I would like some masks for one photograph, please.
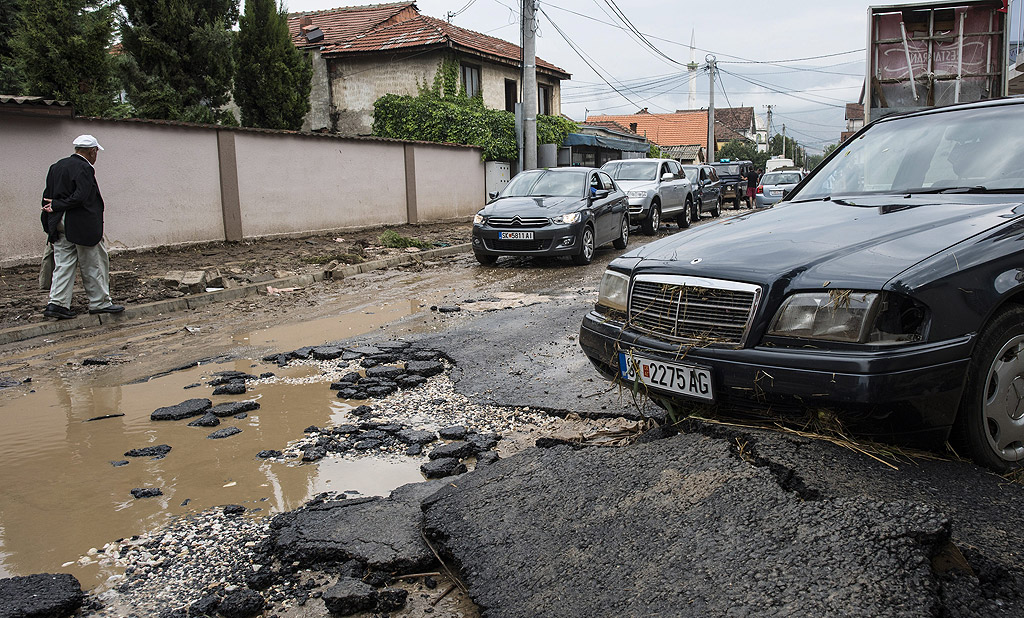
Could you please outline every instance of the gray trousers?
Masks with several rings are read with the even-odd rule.
[[[102,309],[112,304],[109,292],[109,259],[104,238],[95,246],[77,245],[67,240],[62,230],[59,239],[53,243],[54,261],[54,269],[50,291],[49,302],[69,309],[71,305],[76,267],[81,271],[83,284],[88,297],[90,310]]]

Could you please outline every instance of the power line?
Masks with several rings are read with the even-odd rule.
[[[782,88],[765,83],[760,83],[756,81],[735,73],[721,69],[720,71],[752,84],[780,94],[808,102],[826,106],[845,109],[845,105],[834,104],[799,96],[781,89]],[[831,99],[833,100],[840,101],[839,99]],[[824,98],[831,98],[829,97],[821,97]]]
[[[612,84],[594,67],[577,46],[550,17],[542,7],[538,7],[540,11],[551,24],[558,33],[566,42],[570,47],[587,65],[597,75],[611,88],[618,94],[638,108],[642,107],[628,97]]]
[[[781,65],[788,61],[758,61],[731,54],[701,48],[694,46],[695,50],[738,59],[740,61],[751,63],[759,63]],[[617,24],[601,20],[589,15],[561,7],[548,2],[547,5],[553,8],[560,10],[609,26],[619,29],[625,29],[624,27]],[[689,45],[668,39],[665,39],[654,35],[644,34],[646,38],[652,39],[687,48],[689,48]],[[864,52],[866,49],[862,49],[850,50],[833,54],[827,54],[820,57],[829,57],[854,53]]]

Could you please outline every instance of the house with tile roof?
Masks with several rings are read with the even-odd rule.
[[[513,110],[522,93],[521,48],[507,41],[472,31],[420,13],[415,2],[405,1],[289,14],[288,21],[293,43],[310,55],[314,69],[311,93],[311,109],[303,129],[315,131],[334,131],[349,135],[370,134],[374,101],[386,94],[415,95],[422,85],[431,85],[443,59],[454,58],[459,64],[461,85],[471,96],[479,93],[486,108]],[[569,73],[547,61],[537,57],[538,113],[560,115],[560,82],[571,77]]]
[[[627,115],[614,115],[588,116],[586,124],[611,122],[623,126],[655,143],[665,152],[685,152],[689,157],[694,153],[707,154],[700,147],[707,145],[708,113],[706,109],[698,110],[680,110],[674,113],[654,114],[644,108],[635,114]],[[716,143],[716,150],[732,140],[754,141],[718,120],[718,110],[716,109],[715,139]]]

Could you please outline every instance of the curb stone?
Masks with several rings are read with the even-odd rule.
[[[68,320],[42,322],[0,330],[0,345],[22,341],[42,336],[103,325],[128,322],[135,319],[191,309],[197,309],[214,303],[231,301],[266,293],[267,286],[282,288],[289,287],[304,287],[324,280],[322,271],[312,274],[300,275],[183,297],[127,306],[121,314],[84,314]],[[413,263],[424,259],[448,256],[471,251],[471,242],[409,254],[404,254],[338,268],[333,271],[334,279],[340,279],[362,273]]]

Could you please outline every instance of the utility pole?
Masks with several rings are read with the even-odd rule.
[[[786,126],[787,125],[783,124],[782,139],[782,144],[783,148],[782,157],[786,158],[787,145],[786,138]]]
[[[537,168],[537,124],[538,91],[536,76],[536,0],[523,0],[521,14],[522,18],[521,22],[523,45],[523,137],[524,152],[523,169],[528,170]]]
[[[773,105],[766,105],[767,111],[766,141],[766,151],[770,158],[771,154],[770,140],[772,136],[771,132],[772,128],[772,123]]]
[[[708,159],[708,163],[716,161],[715,152],[716,148],[714,119],[715,113],[714,103],[715,83],[716,57],[710,54],[705,57],[708,67],[710,79],[709,101],[708,114],[708,140],[707,145]]]

